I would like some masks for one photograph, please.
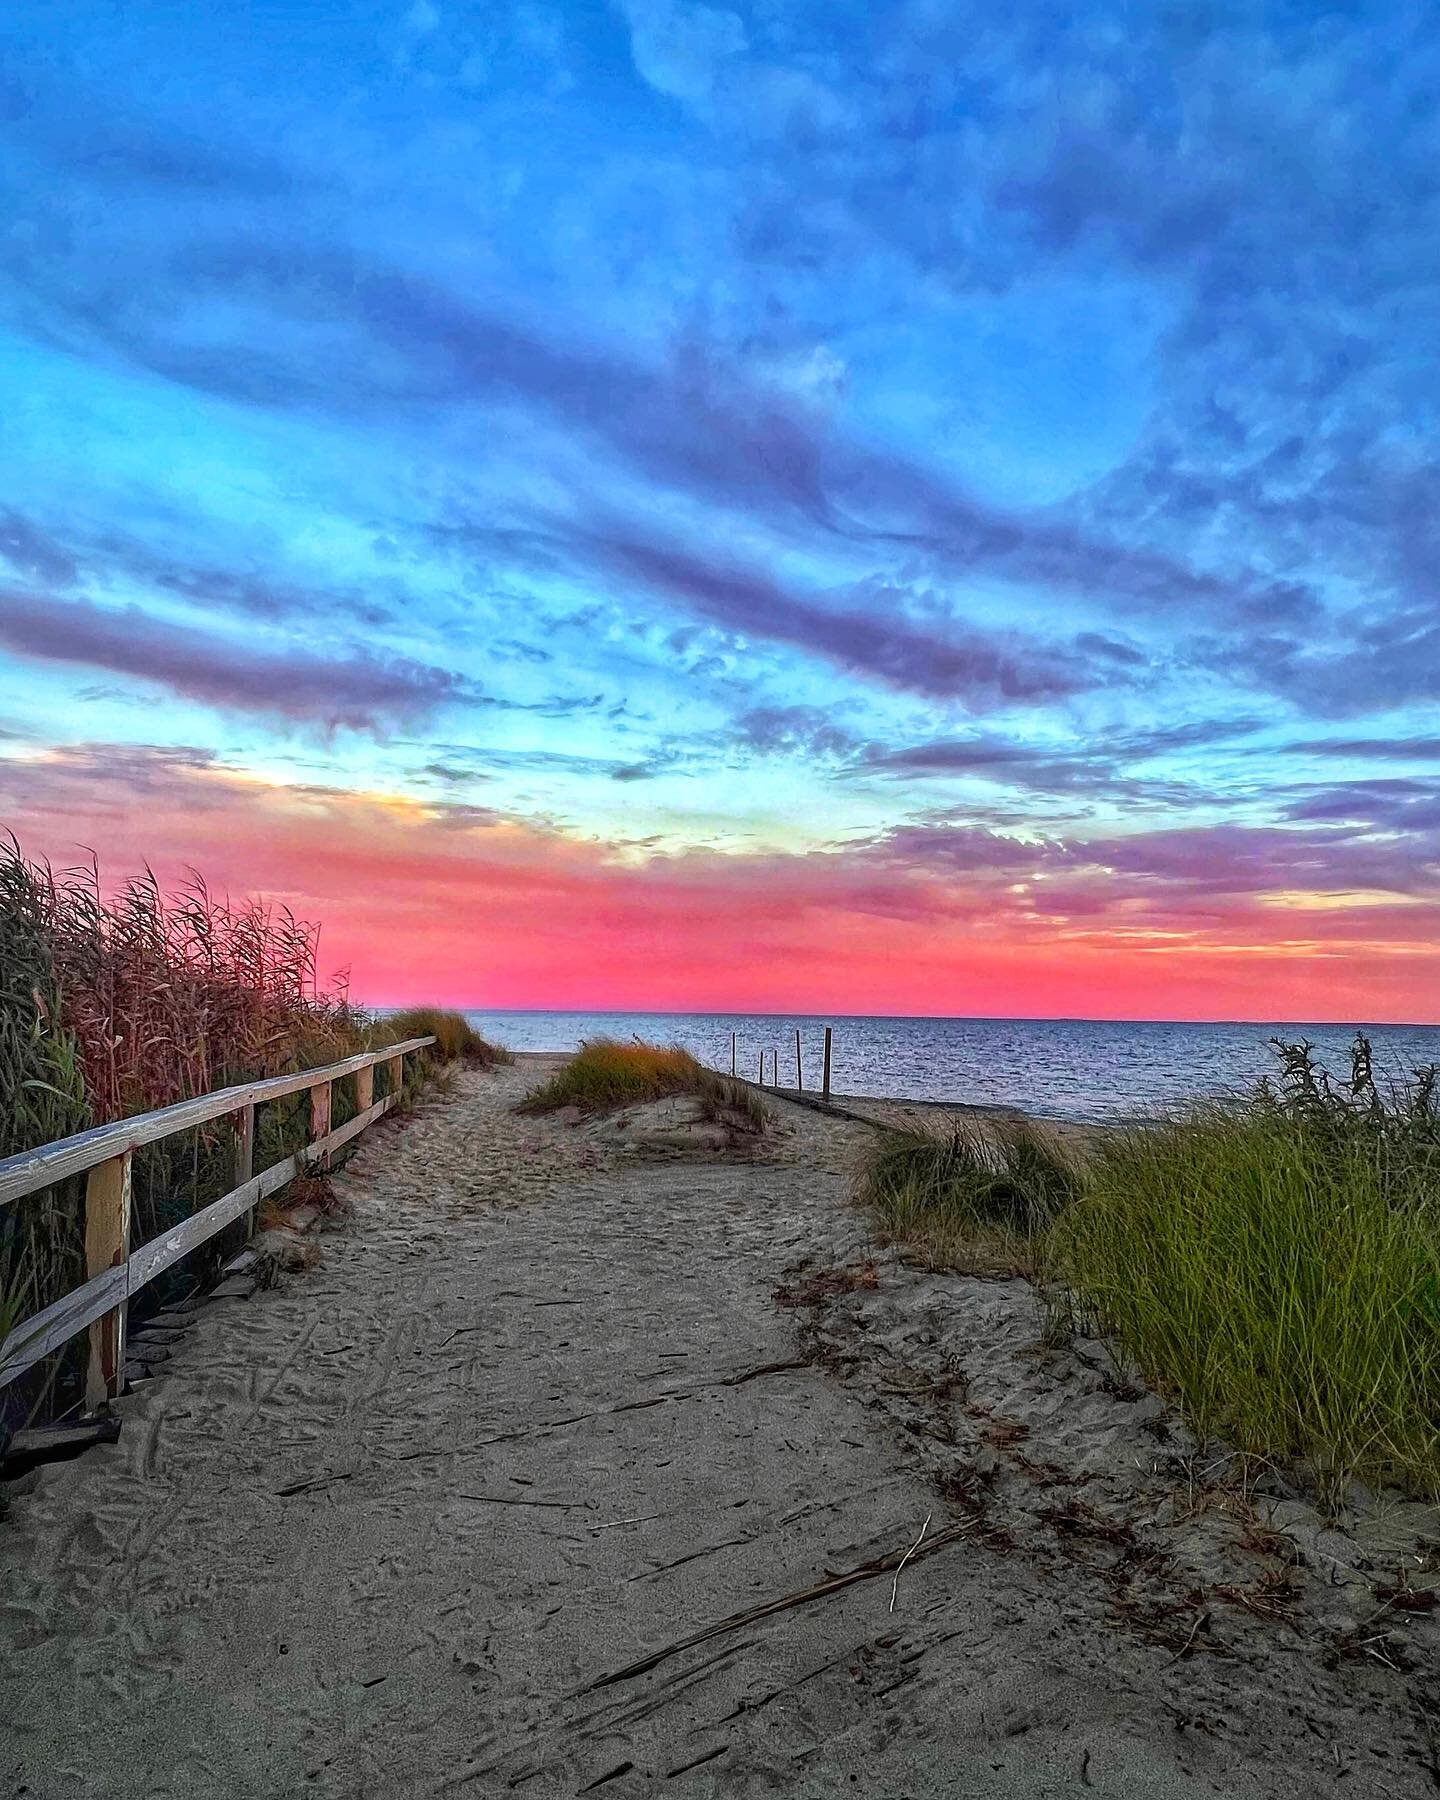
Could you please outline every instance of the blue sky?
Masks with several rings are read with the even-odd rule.
[[[495,871],[518,856],[539,894],[579,861],[628,897],[575,937],[584,968],[609,955],[625,1005],[653,994],[626,961],[635,907],[680,888],[741,909],[757,889],[791,895],[796,930],[828,943],[835,993],[787,983],[796,947],[758,933],[745,996],[839,1004],[882,992],[888,943],[910,1006],[992,1010],[981,966],[1009,972],[1015,1010],[1275,1011],[1434,1017],[1440,848],[1436,245],[1440,23],[1418,4],[708,6],[661,0],[572,5],[61,4],[0,17],[0,613],[6,814],[38,852],[220,859],[236,884],[298,807],[320,856],[371,834],[377,861],[438,859],[418,985],[443,983],[450,919],[496,905]],[[377,989],[385,985],[372,923],[296,853],[262,870],[288,899],[325,910]],[[474,998],[555,999],[575,969],[536,948],[531,962],[475,971]],[[672,999],[709,954],[674,904]]]

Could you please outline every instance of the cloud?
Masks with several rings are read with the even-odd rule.
[[[163,268],[145,267],[96,294],[94,269],[31,255],[19,265],[45,306],[31,315],[35,330],[57,330],[68,317],[85,337],[169,380],[245,402],[286,410],[312,409],[340,419],[393,412],[398,406],[523,407],[603,446],[620,469],[668,491],[791,532],[800,527],[858,555],[923,554],[947,577],[984,577],[1102,599],[1129,610],[1146,606],[1241,618],[1269,617],[1296,604],[1297,586],[1252,569],[1219,575],[1113,530],[1093,531],[1073,517],[997,507],[914,461],[849,437],[829,416],[698,341],[681,342],[668,358],[650,358],[538,328],[531,318],[471,303],[432,281],[325,244],[248,235],[178,248]],[[177,310],[222,296],[241,336],[230,343],[190,342],[176,327]]]
[[[70,552],[53,536],[13,509],[0,510],[0,555],[21,575],[31,580],[69,586],[78,579],[78,566]]]
[[[1338,757],[1361,761],[1368,760],[1440,761],[1440,736],[1417,734],[1394,737],[1372,737],[1333,739],[1313,739],[1297,742],[1287,747],[1292,751],[1301,754]]]
[[[917,627],[903,616],[899,592],[874,588],[839,607],[792,593],[763,572],[717,558],[705,559],[670,545],[625,534],[620,530],[591,532],[575,529],[568,540],[583,553],[589,566],[616,583],[636,582],[726,630],[792,645],[863,677],[939,699],[958,700],[973,708],[1056,699],[1079,691],[1093,678],[1086,662],[1062,650],[1024,641],[1018,634],[990,635],[958,628],[947,631]]]
[[[1160,757],[1230,744],[1252,735],[1263,722],[1257,718],[1201,720],[1147,730],[1115,730],[1084,744],[1038,744],[982,732],[903,745],[869,744],[856,766],[859,770],[906,778],[974,777],[1031,793],[1181,804],[1192,803],[1207,791],[1195,777],[1164,777],[1136,772]]]
[[[835,722],[830,713],[818,707],[793,705],[753,707],[742,714],[734,721],[733,730],[737,741],[763,754],[787,754],[814,757],[846,757],[860,747],[855,735]]]
[[[202,704],[331,728],[376,730],[385,722],[416,723],[449,704],[470,698],[470,687],[458,676],[399,656],[382,657],[357,649],[335,657],[301,647],[262,652],[237,641],[157,620],[135,607],[109,609],[0,588],[0,646],[23,658],[102,670],[158,686]]]
[[[747,50],[747,38],[741,18],[732,11],[681,0],[620,0],[630,27],[632,57],[639,75],[660,93],[703,109],[709,101],[726,62]]]

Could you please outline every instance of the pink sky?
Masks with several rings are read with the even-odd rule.
[[[1343,900],[1296,889],[1314,851],[1267,834],[1157,834],[1089,846],[1028,844],[979,829],[910,831],[852,848],[802,854],[644,854],[475,810],[260,781],[205,758],[64,752],[6,765],[9,811],[27,852],[65,864],[90,845],[112,879],[136,871],[142,850],[167,882],[192,866],[232,895],[261,892],[322,924],[322,969],[349,968],[355,997],[376,1004],[434,1001],[467,1006],[977,1015],[1404,1021],[1433,1020],[1440,964],[1433,907],[1356,894],[1361,872],[1338,866],[1326,878],[1348,888]]]

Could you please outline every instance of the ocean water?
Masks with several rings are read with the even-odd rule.
[[[1310,1039],[1323,1061],[1338,1072],[1348,1070],[1348,1047],[1357,1028],[1372,1039],[1378,1067],[1401,1075],[1418,1064],[1440,1061],[1440,1026],[1129,1022],[718,1014],[474,1011],[465,1015],[482,1034],[515,1050],[566,1050],[595,1035],[680,1043],[711,1066],[729,1071],[732,1032],[736,1033],[738,1072],[755,1079],[762,1051],[769,1082],[772,1051],[778,1051],[781,1085],[796,1083],[795,1031],[800,1030],[805,1087],[820,1087],[823,1027],[832,1025],[832,1092],[977,1104],[1010,1104],[1044,1115],[1080,1119],[1116,1118],[1208,1093],[1230,1091],[1275,1068],[1268,1038]]]

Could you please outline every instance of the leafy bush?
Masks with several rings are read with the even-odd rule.
[[[610,1111],[671,1095],[688,1094],[699,1098],[705,1118],[719,1119],[757,1135],[767,1131],[771,1118],[760,1095],[746,1083],[708,1069],[684,1048],[598,1038],[587,1041],[549,1080],[526,1099],[518,1110],[534,1114],[573,1106],[586,1113]]]

